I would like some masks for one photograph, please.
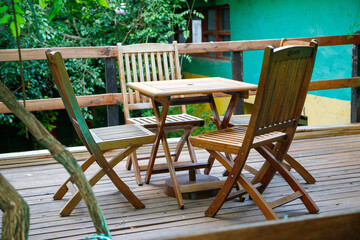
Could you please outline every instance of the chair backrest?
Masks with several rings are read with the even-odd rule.
[[[123,100],[125,120],[130,118],[130,110],[152,108],[152,105],[149,99],[143,96],[137,91],[128,88],[125,84],[132,82],[157,81],[181,79],[181,72],[177,47],[176,42],[172,44],[152,43],[129,45],[124,46],[120,43],[117,44],[118,50],[118,59],[121,91],[123,94]],[[182,112],[185,113],[185,108],[182,106]]]
[[[285,38],[282,38],[280,42],[280,47],[287,46],[301,45],[308,46],[310,45],[310,42],[299,40],[289,40]]]
[[[76,98],[70,81],[69,76],[64,63],[61,53],[58,51],[52,51],[49,49],[46,50],[46,55],[53,78],[56,85],[59,93],[62,99],[71,121],[76,131],[82,142],[86,147],[90,153],[101,151],[92,136],[89,130],[80,108]]]
[[[269,47],[265,48],[263,63],[252,115],[250,120],[249,127],[253,132],[248,134],[255,136],[265,134],[274,131],[282,131],[294,133],[300,117],[307,93],[308,88],[311,78],[317,50],[317,42],[313,39],[309,46],[289,46],[277,48]]]

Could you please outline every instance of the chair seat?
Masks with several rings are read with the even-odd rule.
[[[182,126],[186,125],[195,126],[203,126],[204,124],[204,120],[200,118],[187,114],[178,114],[176,115],[168,115],[166,118],[165,127],[173,126],[177,126],[181,125]],[[130,123],[137,124],[145,127],[146,128],[156,128],[157,126],[156,116],[150,116],[148,117],[143,117],[131,118],[127,120],[129,124]]]
[[[95,141],[99,146],[101,150],[107,150],[123,148],[133,146],[153,143],[155,141],[156,135],[150,131],[143,127],[138,125],[132,124],[125,124],[127,125],[122,125],[107,127],[98,128],[90,129],[90,131]]]
[[[237,154],[244,140],[247,129],[248,128],[237,126],[233,127],[200,135],[191,137],[190,139],[192,146],[208,149],[215,151],[225,152],[233,154]],[[272,143],[270,142],[278,141],[284,138],[286,134],[282,132],[272,132],[267,134],[261,135],[255,137],[252,145],[254,148],[259,145],[262,145],[267,142]]]

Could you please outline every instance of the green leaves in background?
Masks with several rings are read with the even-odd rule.
[[[3,13],[7,11],[8,9],[8,7],[6,6],[2,6],[0,9],[0,13]]]
[[[49,17],[49,21],[50,21],[60,12],[62,5],[62,0],[55,0],[53,3],[53,4],[50,11]]]
[[[39,5],[43,10],[45,8],[46,4],[45,5],[45,0],[39,0]]]
[[[11,15],[7,14],[3,16],[0,18],[0,24],[6,24],[9,20],[11,17]]]
[[[96,0],[97,3],[101,6],[109,8],[109,5],[107,1],[105,0]]]
[[[25,24],[25,20],[22,15],[23,14],[25,13],[22,9],[18,4],[14,4],[14,7],[16,15],[16,23],[17,25],[15,28],[15,23],[13,15],[12,10],[13,9],[8,6],[2,4],[4,3],[0,2],[0,5],[2,5],[0,8],[0,14],[4,14],[4,15],[0,17],[0,24],[6,24],[10,21],[8,20],[12,20],[10,23],[10,29],[14,37],[16,37],[16,27],[17,27],[18,33],[20,36],[20,26],[24,24]],[[18,2],[20,1],[16,1],[14,2]]]

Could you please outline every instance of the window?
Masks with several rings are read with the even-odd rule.
[[[230,12],[229,5],[225,5],[221,6],[217,6],[195,9],[200,12],[204,15],[204,19],[200,19],[195,16],[192,18],[192,22],[190,25],[190,38],[186,42],[192,43],[193,42],[209,42],[230,41]],[[213,53],[203,54],[203,56],[211,57],[216,58],[230,58],[230,52],[220,52],[218,53]],[[175,37],[179,42],[184,42],[182,31],[178,31]]]

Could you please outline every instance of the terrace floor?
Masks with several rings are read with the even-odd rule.
[[[212,198],[199,200],[185,200],[185,210],[179,210],[175,198],[167,197],[163,192],[164,181],[170,176],[167,174],[153,175],[150,185],[137,186],[132,171],[127,171],[124,166],[125,162],[121,162],[116,168],[120,176],[143,202],[147,208],[138,210],[134,209],[115,188],[107,178],[102,179],[94,188],[95,193],[103,211],[114,239],[154,239],[170,237],[175,234],[184,233],[191,233],[198,230],[215,228],[230,225],[261,221],[265,220],[260,211],[252,201],[247,198],[244,203],[234,200],[225,203],[215,218],[204,217],[204,212],[211,203]],[[22,153],[16,156],[7,154],[0,155],[0,171],[26,200],[30,207],[31,218],[29,239],[83,239],[90,236],[94,233],[94,228],[84,203],[80,203],[69,217],[60,217],[58,213],[60,208],[64,205],[69,195],[63,200],[54,201],[51,196],[68,176],[64,168],[48,155],[40,152]],[[317,181],[315,184],[307,184],[292,170],[295,176],[305,187],[320,209],[320,214],[351,209],[360,209],[360,134],[294,141],[289,152],[298,160],[313,174]],[[275,209],[276,213],[282,218],[309,214],[301,202],[298,200]],[[265,193],[265,198],[271,200],[287,193],[287,188],[291,191],[280,177],[276,176]],[[257,152],[252,152],[249,161],[250,165],[257,168],[261,165],[262,161]],[[208,156],[205,151],[197,149],[196,153],[199,161],[206,161]],[[212,171],[212,175],[220,177],[223,169],[217,162]],[[73,154],[79,160],[85,159],[88,154],[82,150]],[[145,152],[150,151],[150,147],[146,147],[141,150]],[[96,171],[95,167],[89,171]],[[186,153],[182,157],[186,158]]]

